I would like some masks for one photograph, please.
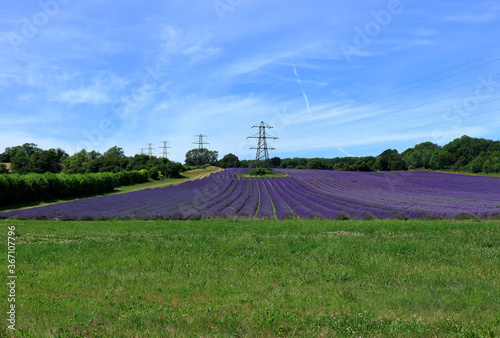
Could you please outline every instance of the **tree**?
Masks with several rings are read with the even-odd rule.
[[[374,169],[380,171],[388,171],[393,169],[390,169],[389,160],[389,156],[394,153],[398,154],[397,150],[393,149],[387,149],[378,156],[377,156],[376,160],[374,164]]]
[[[102,166],[100,169],[101,172],[120,172],[125,168],[128,163],[128,161],[125,156],[123,149],[119,147],[115,146],[106,151],[100,158],[102,159]]]
[[[500,151],[495,151],[490,154],[488,159],[484,162],[482,171],[486,173],[499,173],[500,171]]]
[[[414,147],[412,153],[407,157],[408,161],[409,167],[413,169],[422,168],[430,168],[430,160],[432,155],[436,150],[440,148],[439,146],[431,142],[425,142],[418,144]]]
[[[160,173],[158,168],[154,166],[149,169],[149,177],[154,180],[159,180],[159,173]]]
[[[407,163],[399,153],[395,152],[396,153],[391,153],[388,158],[388,170],[392,171],[396,171],[407,170]]]
[[[102,154],[96,151],[93,150],[88,153],[88,155],[89,159],[93,160],[97,159],[102,156]]]
[[[8,146],[2,154],[0,154],[0,162],[10,163],[11,159],[10,152],[11,148],[9,147]]]
[[[237,156],[231,153],[230,153],[226,155],[219,161],[219,165],[223,168],[239,168],[240,166],[240,162]]]
[[[0,166],[0,174],[10,173],[9,172],[9,170],[5,164],[1,163]]]
[[[192,166],[199,166],[207,164],[215,165],[217,161],[218,155],[218,151],[210,151],[205,148],[200,148],[190,150],[186,153],[186,157],[185,164]]]
[[[389,171],[388,160],[385,156],[378,156],[376,159],[374,166],[374,169],[378,171]]]
[[[474,173],[478,173],[482,171],[485,161],[485,160],[484,156],[481,155],[476,157],[467,165],[466,170]]]
[[[121,158],[125,158],[125,154],[122,148],[117,146],[114,146],[106,151],[103,155],[104,157],[109,156]],[[93,151],[90,153],[95,153],[100,154],[98,153]]]
[[[363,161],[359,160],[356,163],[350,167],[351,171],[355,171],[370,172],[371,170],[371,169],[367,163]]]
[[[21,174],[26,173],[27,171],[27,166],[29,162],[29,158],[27,154],[26,155],[26,151],[21,148],[19,148],[13,158],[11,158],[11,169],[12,171],[16,171]]]
[[[79,152],[75,153],[74,155],[70,156],[63,161],[64,168],[63,172],[73,174],[80,173],[84,173],[85,171],[85,165],[89,160],[89,158],[86,150],[84,149]]]
[[[455,157],[449,152],[443,149],[436,149],[433,153],[430,159],[429,164],[430,168],[434,170],[449,169],[455,162]]]
[[[59,173],[61,170],[61,165],[60,165],[57,153],[55,149],[48,149],[50,150],[37,152],[32,154],[29,158],[27,169],[28,172],[38,173],[41,174],[47,172]]]
[[[27,153],[25,154],[29,157],[35,153],[42,151],[42,149],[38,148],[37,144],[31,143],[26,143],[21,146],[21,148]]]
[[[273,168],[279,168],[281,164],[281,160],[280,158],[276,156],[276,157],[271,158],[270,161],[270,166]]]
[[[310,169],[318,169],[322,170],[331,169],[331,166],[323,162],[323,160],[319,158],[315,158],[310,160],[309,161],[307,164],[307,168]]]

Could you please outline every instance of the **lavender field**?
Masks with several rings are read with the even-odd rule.
[[[249,169],[228,169],[204,178],[174,186],[85,199],[33,208],[0,213],[0,218],[48,219],[71,220],[130,219],[198,219],[206,217],[231,216],[285,219],[291,217],[309,218],[314,217],[333,219],[436,218],[446,219],[476,217],[485,219],[500,217],[500,178],[417,171],[376,173],[282,169],[276,172],[288,173],[289,177],[249,178],[239,178],[237,174],[248,173]]]

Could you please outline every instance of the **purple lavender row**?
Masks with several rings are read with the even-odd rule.
[[[275,218],[275,214],[274,214],[272,202],[269,194],[263,181],[265,179],[261,178],[257,178],[259,192],[260,194],[259,204],[259,208],[256,215],[257,217],[274,218]]]
[[[293,196],[295,195],[290,194],[285,190],[286,186],[284,182],[289,184],[293,180],[286,179],[284,180],[280,180],[276,181],[275,188],[276,192],[281,196],[286,204],[294,211],[295,215],[301,218],[307,218],[314,213],[310,208],[306,206],[298,199]]]
[[[250,178],[251,184],[249,184],[250,191],[251,189],[250,195],[245,204],[238,212],[237,214],[238,216],[251,217],[255,215],[258,206],[259,200],[259,191],[257,183],[257,179],[254,177]]]
[[[281,220],[286,218],[294,214],[294,212],[283,199],[276,191],[274,185],[277,179],[272,178],[270,179],[263,179],[274,206],[276,214],[277,219]]]
[[[222,210],[226,208],[236,200],[242,194],[243,188],[244,180],[240,179],[241,180],[234,179],[229,189],[219,197],[215,199],[218,203],[213,204],[208,208],[204,209],[201,213],[203,216],[212,217],[217,216]]]
[[[301,180],[294,180],[294,185],[293,190],[289,193],[297,193],[302,196],[306,196],[308,200],[318,205],[315,209],[321,209],[315,211],[328,215],[328,218],[335,218],[345,213],[352,218],[362,218],[368,215],[377,218],[387,218],[393,215],[398,215],[405,210],[395,206],[386,204],[382,205],[364,200],[359,200],[350,196],[346,196],[342,193],[338,194],[333,194],[328,191],[323,190],[322,187],[317,187],[311,182],[305,179]]]
[[[247,201],[250,196],[250,188],[251,182],[249,178],[243,178],[239,180],[242,186],[238,193],[238,194],[228,206],[219,213],[229,216],[233,216],[237,215],[239,211],[243,208]]]

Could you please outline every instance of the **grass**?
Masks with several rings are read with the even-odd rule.
[[[238,173],[238,178],[244,178],[244,177],[248,178],[255,177],[259,178],[266,177],[289,177],[289,174],[285,173],[277,173],[262,175],[256,175],[246,174],[240,173],[239,175]]]
[[[110,221],[100,222],[0,221],[2,242],[7,252],[7,226],[15,224],[17,245],[16,260],[17,277],[16,304],[18,318],[16,335],[65,337],[110,336],[192,337],[207,336],[354,336],[358,337],[401,336],[439,336],[492,337],[500,334],[500,221],[409,221],[387,220],[355,221],[301,220],[267,221],[248,219],[214,219],[203,221]],[[4,317],[7,310],[7,288],[4,282],[0,292]]]
[[[104,194],[90,195],[82,197],[78,197],[65,199],[55,199],[38,202],[33,202],[18,204],[13,204],[5,206],[0,206],[0,211],[7,211],[17,209],[29,208],[34,207],[52,204],[93,197],[124,193],[146,189],[162,188],[171,185],[177,185],[190,180],[199,179],[207,176],[214,172],[218,172],[224,169],[212,166],[207,168],[187,171],[181,174],[181,178],[165,179],[155,181],[151,180],[147,182],[128,186],[122,186],[115,188],[112,192]]]

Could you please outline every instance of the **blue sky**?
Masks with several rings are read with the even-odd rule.
[[[279,139],[269,143],[277,149],[269,155],[283,157],[324,157],[377,155],[389,147],[401,151],[427,140],[442,145],[461,135],[499,140],[500,102],[500,4],[496,1],[458,1],[372,0],[368,1],[282,0],[172,0],[166,1],[42,0],[3,3],[0,17],[0,149],[32,141],[44,149],[61,147],[71,154],[82,149],[104,151],[115,145],[122,147],[128,155],[134,155],[153,142],[157,156],[162,141],[169,141],[170,159],[182,162],[199,134],[204,134],[211,150],[219,151],[220,157],[232,152],[242,159],[253,159],[256,139],[246,139],[257,132],[252,126],[264,121],[274,127],[270,132]]]

